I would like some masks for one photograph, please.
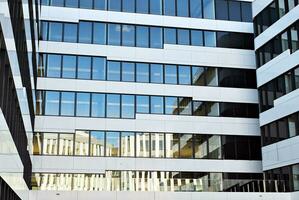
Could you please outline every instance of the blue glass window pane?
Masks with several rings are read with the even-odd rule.
[[[49,5],[49,0],[41,0],[41,5]]]
[[[168,84],[177,84],[177,66],[175,65],[165,65],[165,83]]]
[[[205,68],[203,67],[192,67],[192,83],[193,85],[197,85],[204,86],[205,84]]]
[[[194,18],[202,18],[202,0],[190,0],[190,16]]]
[[[237,1],[229,1],[229,19],[235,21],[241,21],[241,2]]]
[[[165,114],[172,114],[174,115],[178,114],[178,98],[176,97],[165,97]]]
[[[136,12],[139,13],[145,13],[145,14],[149,13],[149,0],[136,0]]]
[[[75,78],[76,76],[76,56],[68,56],[64,55],[63,58],[62,76],[64,78]]]
[[[176,29],[174,28],[164,28],[164,40],[165,44],[176,44],[177,42]]]
[[[90,116],[90,93],[77,93],[76,102],[76,116]]]
[[[61,92],[61,115],[64,116],[74,116],[75,100],[75,93],[71,92]]]
[[[137,63],[136,66],[136,81],[139,82],[147,82],[148,84],[149,80],[149,64]]]
[[[45,115],[54,115],[58,116],[59,114],[59,107],[60,97],[60,93],[58,92],[47,91],[45,97]]]
[[[122,0],[122,11],[125,12],[129,12],[134,13],[135,11],[135,0]]]
[[[190,31],[185,29],[178,29],[178,44],[185,45],[190,45]]]
[[[93,26],[94,24],[93,31],[93,43],[96,44],[100,44],[105,45],[106,43],[106,24],[104,23],[94,23]]]
[[[162,40],[162,28],[155,27],[151,27],[150,30],[150,47],[153,48],[161,48],[163,47]]]
[[[48,40],[48,24],[50,23],[46,22],[43,21],[41,25],[41,33],[40,33],[42,37],[42,40]]]
[[[143,26],[137,26],[136,29],[136,46],[139,47],[149,47],[149,27]]]
[[[81,56],[79,56],[78,59],[78,72],[77,77],[80,79],[91,79],[91,57]]]
[[[195,30],[191,30],[191,45],[196,46],[203,46],[203,31]]]
[[[105,155],[109,157],[116,157],[120,156],[120,133],[118,132],[107,132],[106,135],[106,153]]]
[[[135,80],[135,65],[134,63],[124,62],[122,64],[122,81],[134,82]]]
[[[135,46],[135,26],[131,25],[122,25],[122,45],[127,46]]]
[[[50,41],[62,41],[62,29],[63,25],[62,23],[50,22],[49,25],[49,33],[48,37]]]
[[[150,0],[150,13],[153,14],[162,14],[162,0]]]
[[[177,0],[177,16],[188,17],[189,15],[189,1],[187,0]]]
[[[163,114],[164,112],[164,102],[163,97],[155,96],[151,96],[151,105],[150,110],[151,108],[151,114]]]
[[[191,71],[189,66],[179,66],[178,68],[179,72],[178,70],[179,78],[179,84],[190,85],[191,83]]]
[[[106,80],[106,59],[104,58],[99,57],[95,57],[93,58],[92,73],[92,79],[95,80]]]
[[[164,77],[163,73],[164,75],[163,70],[163,65],[157,64],[151,64],[151,68],[150,66],[151,72],[151,83],[163,83],[163,78]]]
[[[55,6],[64,6],[64,0],[51,0],[51,1],[50,5]]]
[[[124,118],[135,118],[135,96],[133,95],[122,95],[122,102],[121,100],[122,106],[121,117]]]
[[[216,47],[216,33],[211,31],[204,31],[205,45],[205,46],[212,47]]]
[[[101,10],[106,10],[107,8],[107,0],[94,0],[94,9]]]
[[[121,0],[108,0],[108,10],[111,11],[121,11]]]
[[[204,18],[209,19],[215,19],[215,13],[214,10],[215,12],[214,4],[215,6],[214,0],[203,0],[203,8]]]
[[[68,7],[78,8],[78,0],[65,0],[65,6]]]
[[[61,71],[61,59],[62,59],[60,55],[53,55],[49,54],[48,56],[47,65],[47,77],[60,77]]]
[[[92,9],[93,7],[93,0],[80,0],[80,8]]]
[[[164,0],[164,15],[173,16],[177,15],[176,14],[176,9],[175,0]]]
[[[121,25],[117,24],[108,24],[108,44],[111,45],[120,45],[121,37]]]
[[[140,113],[149,113],[149,96],[136,96],[136,107],[137,111],[135,112]]]
[[[105,117],[105,94],[92,94],[92,95],[91,116],[94,117]]]
[[[120,118],[120,95],[114,94],[108,94],[107,97],[107,117],[116,118]]]
[[[77,42],[77,24],[65,23],[64,26],[64,42]]]
[[[216,10],[216,19],[224,20],[228,20],[229,19],[228,12],[228,1],[220,0],[215,0],[216,6],[215,4]]]
[[[92,41],[92,23],[90,22],[80,22],[79,25],[79,43],[91,43]]]
[[[250,2],[241,2],[242,12],[242,21],[247,22],[252,22],[252,7]]]
[[[108,61],[107,64],[107,80],[112,81],[118,81],[122,80],[120,78],[120,62]]]

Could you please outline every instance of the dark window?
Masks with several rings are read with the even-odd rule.
[[[122,45],[127,46],[135,46],[135,26],[131,25],[122,25]]]
[[[120,62],[110,61],[108,61],[107,64],[107,80],[112,81],[119,81],[121,80],[120,73],[121,75],[120,71],[121,67]]]
[[[121,25],[117,24],[108,24],[108,44],[111,45],[120,45],[121,43]]]
[[[79,43],[91,43],[92,41],[92,23],[90,22],[80,22],[79,25]]]
[[[192,67],[192,83],[193,85],[197,85],[204,86],[205,84],[205,68],[203,67]]]
[[[250,149],[249,144],[248,137],[240,136],[236,136],[236,146],[237,146],[236,150],[237,154],[237,158],[235,159],[245,160],[250,158],[250,151],[249,153]]]
[[[62,76],[64,78],[75,78],[76,76],[76,56],[70,56],[64,55],[63,58]]]
[[[181,134],[180,137],[180,158],[193,158],[193,135],[189,134]]]
[[[106,24],[104,23],[94,23],[93,26],[94,24],[93,31],[93,42],[94,44],[98,44],[105,45],[106,43]]]
[[[81,56],[79,56],[78,59],[78,72],[77,77],[80,79],[91,79],[91,57]]]
[[[145,26],[137,26],[136,29],[136,46],[139,47],[149,47],[149,28]]]
[[[190,0],[190,16],[194,18],[202,18],[202,0]]]
[[[179,97],[179,114],[182,115],[192,115],[192,98],[181,97],[180,99]]]
[[[92,71],[92,79],[95,80],[105,80],[106,78],[106,60],[105,58],[95,57],[93,58]]]
[[[229,4],[229,19],[235,21],[241,21],[241,2],[239,1],[230,1],[228,2]]]
[[[121,11],[121,0],[108,0],[108,10],[111,11]]]
[[[77,42],[77,24],[75,24],[65,23],[64,26],[64,42]]]
[[[205,103],[204,103],[200,101],[193,101],[193,115],[196,116],[205,116],[206,114]]]
[[[222,0],[217,0],[215,1],[216,5],[215,4],[216,8],[216,19],[224,20],[228,20],[228,2],[230,1]]]
[[[175,0],[164,0],[164,14],[170,16],[175,16],[176,14],[176,9]]]
[[[133,82],[135,81],[135,65],[134,63],[124,62],[122,64],[122,81],[126,81]]]
[[[247,2],[241,2],[242,16],[242,21],[247,22],[252,22],[252,12],[251,3]]]
[[[137,63],[136,66],[136,81],[139,82],[144,82],[148,83],[149,81],[149,64],[141,63]]]
[[[164,38],[165,44],[176,44],[177,42],[176,29],[174,28],[164,28]]]
[[[135,11],[135,0],[122,0],[122,11],[125,12],[129,12],[134,13]]]
[[[143,13],[147,14],[149,11],[149,0],[136,0],[136,12],[139,13]]]

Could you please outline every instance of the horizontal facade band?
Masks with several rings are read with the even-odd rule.
[[[85,9],[69,8],[46,6],[42,6],[41,20],[55,20],[59,21],[72,22],[79,22],[79,20],[100,21],[112,22],[117,23],[125,23],[145,25],[160,26],[174,27],[181,28],[189,28],[209,30],[228,31],[249,33],[253,33],[253,28],[252,23],[244,22],[227,21],[223,20],[200,19],[180,17],[155,15],[143,14],[130,13],[107,11]]]

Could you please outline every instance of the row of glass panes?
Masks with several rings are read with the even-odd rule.
[[[41,25],[41,32],[42,40],[56,41],[61,42],[73,42],[106,45],[125,46],[149,48],[163,48],[163,44],[171,44],[214,47],[232,48],[249,49],[253,49],[253,34],[245,33],[238,33],[219,31],[210,31],[196,30],[177,28],[168,28],[153,26],[148,26],[123,24],[96,22],[80,21],[79,23],[53,22],[43,21]]]
[[[48,91],[38,91],[37,100],[37,115],[71,116],[86,117],[96,117],[119,118],[135,118],[136,113],[156,114],[198,116],[213,116],[236,117],[243,117],[256,118],[258,115],[258,104],[214,102],[193,101],[191,97],[171,97],[157,96],[139,95],[117,94],[90,93],[84,92],[70,92]]]
[[[260,145],[260,140],[258,137],[246,136],[227,136],[194,134],[165,133],[118,132],[114,131],[76,131],[76,134],[62,133],[36,133],[34,136],[34,155],[59,155],[70,156],[74,155],[79,156],[95,156],[118,157],[140,157],[163,158],[189,158],[212,159],[228,159],[251,160],[261,160]]]
[[[115,61],[107,61],[105,57],[95,57],[70,55],[48,54],[43,54],[40,60],[41,62],[39,66],[38,75],[42,77],[61,78],[68,78],[115,81],[151,83],[168,84],[190,85],[209,86],[232,87],[245,88],[256,88],[255,70],[246,69],[223,68],[179,65],[135,62]]]
[[[42,5],[58,6],[63,7],[79,8],[90,9],[105,10],[123,12],[160,15],[173,16],[188,17],[197,18],[216,19],[237,21],[252,22],[252,15],[251,2],[246,2],[230,0],[161,0],[42,0]]]

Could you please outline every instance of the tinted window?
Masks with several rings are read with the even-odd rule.
[[[149,113],[149,96],[137,96],[136,99],[137,103],[136,101],[136,105],[137,113]]]
[[[177,16],[179,16],[188,17],[189,15],[189,1],[183,0],[177,0]]]
[[[100,10],[106,10],[107,6],[107,0],[94,0],[94,8]]]
[[[157,64],[151,64],[151,76],[150,74],[151,79],[151,83],[163,83],[163,65]]]
[[[82,43],[91,43],[92,39],[92,23],[90,22],[80,22],[79,25],[79,42]]]
[[[121,37],[121,25],[115,24],[108,24],[108,44],[111,45],[120,45]]]
[[[91,57],[79,56],[78,59],[78,75],[77,75],[79,79],[90,79],[91,77]]]
[[[108,94],[107,97],[107,117],[116,118],[120,118],[120,95],[112,94]]]
[[[207,158],[207,139],[205,135],[194,135],[194,154],[195,158]]]
[[[181,134],[180,137],[180,158],[192,158],[193,156],[193,136],[190,134]]]
[[[192,67],[192,83],[193,85],[197,85],[204,86],[205,84],[205,71],[204,67]]]
[[[106,78],[106,60],[105,58],[95,57],[93,58],[92,75],[92,79],[95,80],[105,80]]]
[[[178,114],[178,98],[176,97],[165,97],[165,114],[172,114],[174,115]]]
[[[200,0],[190,0],[190,16],[194,18],[202,18],[202,1]]]
[[[56,23],[53,22],[49,23],[49,36],[48,36],[50,41],[62,41],[62,25],[64,24],[60,23]]]
[[[80,0],[80,8],[84,8],[91,9],[93,8],[93,0]]]
[[[177,32],[178,30],[177,34],[178,40],[178,44],[185,45],[190,45],[190,31],[185,29],[178,29]]]
[[[162,1],[164,0],[150,0],[150,13],[153,14],[162,14]]]
[[[168,84],[177,84],[177,69],[176,65],[165,65],[165,83]]]
[[[139,82],[149,82],[149,64],[137,63],[136,66],[136,81]]]
[[[242,21],[248,22],[252,22],[252,14],[251,3],[245,2],[241,2],[242,14]]]
[[[149,11],[149,0],[136,0],[136,12],[139,13],[148,13]]]
[[[61,115],[66,116],[74,116],[75,100],[75,93],[71,92],[61,92]]]
[[[92,94],[92,101],[91,110],[92,108],[91,116],[94,117],[105,117],[105,95],[103,94]]]
[[[135,46],[135,26],[129,25],[123,25],[122,28],[122,45],[127,46]]]
[[[47,66],[47,77],[60,77],[61,69],[61,56],[59,55],[48,55]]]
[[[124,118],[134,118],[135,116],[135,99],[134,95],[122,95],[121,104],[122,104],[121,109],[122,109],[121,113],[121,117]]]
[[[203,46],[203,31],[195,30],[191,30],[191,45],[196,46]]]
[[[135,81],[135,64],[133,63],[123,62],[122,65],[122,81],[126,81],[133,82]]]
[[[164,0],[164,13],[165,15],[174,16],[176,15],[176,11],[175,0]]]
[[[47,91],[46,93],[45,100],[46,104],[45,102],[45,115],[59,115],[59,106],[60,96],[59,92],[57,92]]]
[[[64,4],[64,0],[51,0],[51,5],[56,6],[63,6]]]
[[[90,93],[77,93],[76,102],[76,116],[90,116]]]
[[[67,23],[65,24],[64,25],[64,41],[67,42],[77,42],[77,24],[73,24]]]
[[[153,48],[162,48],[162,28],[152,27],[150,29],[150,47]]]
[[[121,0],[108,0],[108,9],[111,11],[121,11]]]
[[[153,96],[151,96],[151,113],[154,114],[163,114],[164,110],[164,104],[163,97]]]
[[[176,44],[177,42],[176,33],[176,29],[172,28],[164,28],[164,40],[166,44]]]
[[[108,61],[107,64],[107,80],[114,81],[118,81],[122,80],[120,78],[120,62]]]
[[[139,47],[149,47],[149,28],[145,26],[137,26],[136,29],[136,46]]]
[[[206,85],[209,86],[218,86],[217,68],[207,68],[206,71]]]
[[[191,71],[189,66],[179,66],[178,69],[179,80],[179,84],[181,84],[190,85],[191,83]]]
[[[62,73],[62,77],[67,78],[75,78],[76,76],[76,56],[68,56],[64,55],[63,58],[63,64]]]
[[[215,1],[216,5],[216,19],[227,20],[228,20],[228,1],[224,0],[217,0]]]
[[[131,13],[135,12],[135,0],[122,0],[122,10],[125,12],[133,12]]]
[[[106,44],[106,24],[104,23],[94,23],[93,32],[93,43],[96,44],[104,44],[102,45]]]
[[[206,114],[205,103],[204,103],[200,101],[193,101],[193,115],[198,116],[205,116]]]
[[[192,115],[192,98],[179,98],[179,114],[182,115]]]
[[[237,21],[241,21],[241,3],[238,1],[229,1],[229,19],[232,20]]]

